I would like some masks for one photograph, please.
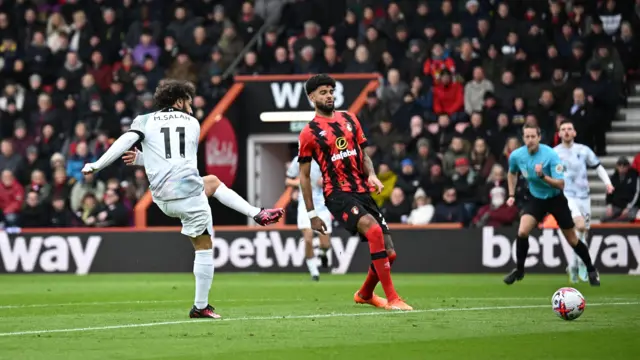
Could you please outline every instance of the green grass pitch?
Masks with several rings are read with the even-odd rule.
[[[603,275],[601,288],[591,288],[585,284],[575,286],[586,296],[587,304],[583,317],[571,322],[561,320],[551,311],[550,298],[556,288],[569,285],[565,276],[528,275],[524,280],[510,287],[503,284],[501,275],[395,275],[394,280],[400,294],[418,311],[410,313],[389,312],[353,303],[352,297],[365,275],[323,276],[319,283],[312,283],[305,274],[233,274],[217,273],[211,293],[211,302],[224,317],[224,321],[190,320],[187,315],[192,304],[193,280],[190,274],[135,274],[74,276],[70,275],[20,275],[0,276],[0,359],[83,359],[231,359],[235,360],[290,359],[518,359],[633,359],[640,353],[640,277]]]

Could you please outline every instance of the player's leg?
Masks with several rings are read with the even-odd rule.
[[[284,214],[284,209],[260,209],[250,204],[233,190],[229,188],[214,175],[208,175],[203,177],[206,197],[210,197],[213,196],[224,205],[254,219],[259,224],[263,226],[277,222]]]
[[[317,211],[319,216],[324,222],[326,226],[325,234],[319,234],[319,238],[320,244],[319,243],[321,265],[324,269],[328,267],[328,252],[331,248],[330,236],[332,232],[332,219],[330,211],[325,207]]]
[[[364,283],[354,296],[355,303],[368,304],[378,307],[385,307],[387,304],[387,300],[376,295],[374,291],[379,281],[373,262],[369,267],[367,276]],[[396,254],[393,243],[392,238],[390,234],[384,234],[385,242],[385,247],[389,260],[390,265],[392,268],[396,258]]]
[[[521,216],[516,239],[516,268],[504,277],[504,282],[509,285],[513,284],[516,281],[520,281],[524,277],[525,269],[525,261],[528,253],[529,245],[529,234],[544,217],[547,213],[546,209],[546,200],[533,197],[525,204],[523,211],[523,215]]]
[[[573,248],[575,252],[585,265],[587,269],[590,286],[599,286],[600,282],[599,275],[592,262],[587,245],[579,240],[576,234],[575,227],[571,214],[568,203],[564,195],[560,195],[552,199],[552,201],[550,213],[554,216],[564,236]]]
[[[567,200],[569,207],[575,226],[576,234],[579,240],[586,242],[584,239],[585,235],[585,220],[583,216],[583,213],[578,203],[579,199],[575,198],[571,198],[567,197]],[[576,254],[573,254],[573,259],[568,265],[566,270],[569,277],[570,283],[577,283],[579,280],[579,269],[581,266],[586,269],[580,259]]]
[[[314,254],[313,246],[313,242],[314,234],[311,228],[311,224],[310,220],[307,215],[306,209],[303,203],[299,203],[298,209],[297,220],[297,225],[302,234],[305,245],[305,261],[309,272],[313,281],[319,281],[319,273]]]

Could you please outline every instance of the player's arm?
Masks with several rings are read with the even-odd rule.
[[[587,152],[586,163],[589,168],[593,169],[595,168],[598,176],[601,180],[606,186],[608,192],[613,191],[612,183],[606,170],[602,165],[599,160],[595,154],[591,149],[587,147]]]
[[[300,135],[299,140],[298,168],[299,182],[302,192],[304,202],[310,218],[315,217],[315,211],[312,196],[311,171],[311,163],[313,159],[313,141],[310,137],[308,126],[303,129]]]
[[[81,171],[85,174],[92,173],[101,170],[109,165],[119,158],[138,141],[141,139],[140,135],[136,132],[130,132],[125,133],[119,137],[99,159],[94,163],[87,163]]]
[[[515,198],[515,193],[517,182],[517,178],[518,168],[516,158],[513,153],[509,158],[508,165],[509,167],[507,176],[508,192],[508,198]]]
[[[285,180],[285,185],[287,186],[296,187],[300,185],[299,175],[300,171],[300,165],[298,161],[298,156],[296,156],[292,161],[286,173],[287,178]]]
[[[549,164],[551,168],[549,175],[543,173],[540,177],[543,181],[552,187],[560,190],[564,190],[564,166],[561,161],[558,155],[555,151],[551,151],[550,154],[551,158]]]

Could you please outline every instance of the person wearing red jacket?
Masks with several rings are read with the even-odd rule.
[[[438,82],[443,71],[455,72],[455,64],[454,60],[450,57],[445,55],[443,47],[439,44],[435,44],[432,49],[432,56],[426,60],[423,65],[423,71],[424,75],[432,77],[434,84]]]
[[[4,170],[1,175],[0,182],[0,208],[4,216],[6,226],[14,226],[17,224],[19,212],[22,207],[24,198],[24,189],[18,182],[10,170]]]
[[[435,114],[448,114],[454,123],[462,121],[464,116],[464,88],[460,83],[452,81],[451,71],[443,70],[440,74],[440,80],[433,88],[433,110]]]
[[[498,227],[510,226],[517,220],[518,210],[515,206],[509,206],[505,204],[506,196],[506,190],[499,186],[492,189],[490,192],[491,203],[481,207],[472,222],[474,226],[479,227],[489,226]]]
[[[633,160],[631,167],[637,171],[639,174],[640,172],[640,153],[638,153]]]

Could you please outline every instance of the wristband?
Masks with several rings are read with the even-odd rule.
[[[508,198],[514,198],[515,200],[515,195],[509,195]]]
[[[311,219],[315,217],[317,217],[317,212],[314,210],[312,210],[307,212],[309,219]]]

